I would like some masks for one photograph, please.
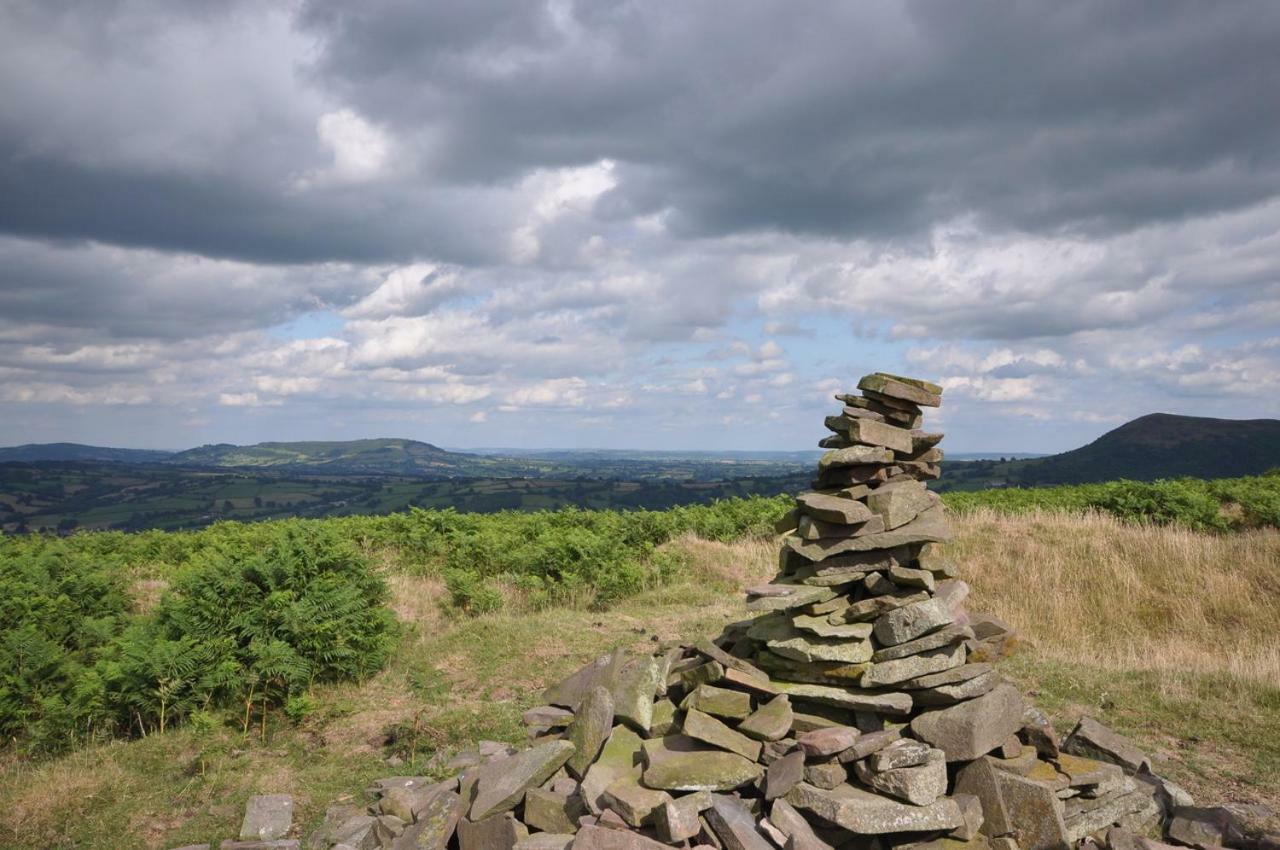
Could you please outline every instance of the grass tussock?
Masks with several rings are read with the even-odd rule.
[[[1259,683],[1280,683],[1280,534],[1272,529],[1221,536],[1174,527],[1122,522],[1105,514],[1033,512],[1017,517],[988,510],[972,510],[954,519],[956,539],[939,552],[958,563],[973,589],[973,608],[999,615],[1017,628],[1041,658],[1100,666],[1112,670],[1149,670],[1222,674]]]

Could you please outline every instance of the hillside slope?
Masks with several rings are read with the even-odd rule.
[[[185,466],[251,468],[280,467],[351,473],[442,475],[476,474],[490,471],[504,465],[501,460],[445,450],[428,443],[407,439],[384,438],[341,441],[267,442],[244,446],[225,444],[207,445],[176,453],[166,458],[167,463]]]
[[[1140,480],[1185,476],[1216,478],[1256,475],[1280,466],[1280,419],[1232,420],[1156,413],[1141,417],[1112,430],[1086,446],[1046,458],[1020,462],[1033,474],[1037,483],[1083,483],[1125,478]]]
[[[29,444],[0,448],[0,462],[81,461],[132,463],[153,463],[167,460],[174,453],[166,451],[102,447],[73,443],[63,443]]]

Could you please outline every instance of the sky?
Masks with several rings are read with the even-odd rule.
[[[838,393],[875,370],[928,378],[945,386],[943,408],[928,417],[954,451],[1056,451],[1075,447],[1134,417],[1155,411],[1236,418],[1280,417],[1280,4],[1178,2],[697,2],[199,2],[195,0],[8,0],[0,5],[0,444],[63,441],[178,449],[203,443],[400,436],[451,446],[792,450],[813,446]]]

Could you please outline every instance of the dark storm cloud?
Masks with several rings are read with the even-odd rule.
[[[1253,204],[1280,189],[1280,115],[1270,105],[1280,70],[1280,9],[1273,4],[1128,3],[1042,4],[983,3],[837,4],[796,8],[793,4],[688,4],[680,6],[591,2],[508,17],[503,6],[471,8],[464,21],[420,7],[343,15],[337,2],[316,2],[307,16],[329,45],[318,65],[324,80],[378,119],[403,128],[435,127],[443,141],[436,155],[442,172],[499,181],[533,166],[617,158],[621,180],[604,209],[628,214],[670,208],[674,224],[689,233],[724,233],[767,228],[845,236],[910,234],[941,218],[974,212],[993,226],[1033,230],[1073,229],[1097,233]]]
[[[500,260],[511,213],[508,193],[534,169],[617,160],[617,185],[596,206],[601,218],[667,211],[670,230],[684,237],[767,230],[842,237],[913,238],[941,220],[972,213],[989,228],[1098,234],[1246,206],[1280,192],[1280,114],[1274,107],[1274,81],[1280,78],[1280,8],[1272,3],[965,3],[854,4],[724,3],[352,3],[318,0],[300,7],[248,4],[210,13],[204,4],[6,4],[0,44],[6,106],[0,120],[0,231],[32,237],[86,239],[264,262],[442,260],[480,266]],[[315,132],[321,114],[351,107],[395,142],[388,171],[350,186],[312,180],[333,158]]]

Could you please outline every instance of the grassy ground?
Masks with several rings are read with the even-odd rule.
[[[98,747],[42,764],[11,764],[0,771],[0,847],[161,848],[231,837],[250,793],[285,792],[295,795],[300,834],[307,835],[333,801],[358,798],[368,780],[385,775],[436,771],[442,754],[480,738],[520,740],[519,714],[537,701],[541,688],[609,648],[710,635],[744,614],[739,588],[772,575],[776,557],[773,542],[710,543],[686,538],[669,545],[686,563],[680,581],[648,591],[604,613],[565,607],[539,612],[523,611],[515,594],[503,613],[472,619],[449,619],[440,613],[438,579],[393,572],[394,607],[409,628],[388,669],[365,683],[318,692],[316,711],[301,725],[271,724],[264,739],[233,724],[209,730],[182,729],[149,739]],[[957,540],[937,553],[957,561],[974,588],[972,609],[992,611],[1017,625],[1024,637],[1021,653],[1003,666],[1065,730],[1087,712],[1137,738],[1166,773],[1206,800],[1244,800],[1280,804],[1280,534],[1268,531],[1223,537],[1131,526],[1096,517],[1044,514],[1008,518],[978,511],[956,520]],[[384,760],[396,752],[408,763],[392,768]]]

